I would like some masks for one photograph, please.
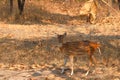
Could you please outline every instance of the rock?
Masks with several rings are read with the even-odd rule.
[[[38,72],[33,73],[32,76],[36,77],[34,76],[38,76],[42,75]]]

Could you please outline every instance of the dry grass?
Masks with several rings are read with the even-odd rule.
[[[102,56],[104,57],[104,65],[100,64],[102,63],[101,56],[100,58],[99,54],[95,54],[97,58],[98,62],[98,66],[96,69],[97,73],[93,73],[87,78],[85,78],[83,74],[84,74],[87,68],[86,64],[88,63],[87,57],[85,56],[78,58],[77,62],[75,66],[75,75],[71,77],[67,77],[68,74],[69,76],[70,71],[68,71],[63,75],[67,75],[66,76],[65,78],[61,78],[61,80],[68,79],[74,79],[78,80],[79,78],[84,79],[96,79],[100,80],[113,79],[117,78],[119,73],[119,64],[120,66],[119,59],[120,59],[119,52],[120,49],[119,48],[120,45],[119,34],[114,35],[116,34],[114,33],[119,33],[118,29],[114,27],[117,32],[113,32],[113,27],[112,27],[106,23],[105,25],[109,28],[106,33],[104,30],[106,29],[103,25],[95,24],[97,25],[89,25],[89,27],[87,27],[88,25],[79,26],[79,25],[74,26],[58,25],[24,25],[4,24],[2,23],[0,24],[4,26],[0,28],[1,32],[1,36],[0,43],[1,43],[0,50],[0,62],[5,64],[7,65],[3,67],[8,67],[9,69],[16,70],[32,69],[37,68],[43,70],[51,70],[55,71],[52,73],[56,75],[61,77],[64,76],[60,74],[60,67],[62,66],[63,60],[63,56],[53,47],[56,46],[58,43],[56,37],[56,33],[62,34],[63,33],[66,31],[68,34],[66,41],[73,41],[87,39],[91,40],[98,41],[102,44],[101,48],[102,52]],[[112,75],[112,71],[115,71],[115,73],[116,74]],[[106,69],[105,65],[109,66]],[[103,29],[104,32],[100,32],[102,31],[100,30]],[[104,75],[103,73],[101,74],[102,71],[104,71]],[[110,72],[108,75],[108,71],[110,71]],[[99,28],[100,27],[101,28],[99,31]],[[99,25],[99,26],[98,28],[97,26]],[[113,69],[116,68],[115,70]],[[81,77],[78,76],[83,76]]]

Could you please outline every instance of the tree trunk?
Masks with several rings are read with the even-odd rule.
[[[18,4],[19,14],[22,15],[24,8],[25,0],[18,0]]]
[[[10,0],[10,13],[12,13],[13,9],[13,0]]]
[[[120,9],[120,0],[118,0],[118,1],[119,11]]]

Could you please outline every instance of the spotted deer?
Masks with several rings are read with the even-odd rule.
[[[84,55],[87,53],[89,60],[90,64],[89,62],[89,69],[86,74],[87,76],[89,73],[91,64],[93,63],[96,64],[96,60],[94,56],[94,51],[95,53],[96,49],[99,49],[100,55],[101,53],[101,52],[99,48],[100,46],[100,44],[96,42],[89,41],[89,40],[80,41],[68,42],[63,43],[65,42],[63,42],[65,37],[66,37],[67,33],[62,34],[64,35],[57,35],[58,42],[62,45],[59,46],[59,48],[61,52],[65,56],[64,63],[64,67],[62,68],[62,72],[60,73],[64,73],[65,69],[65,66],[67,62],[67,58],[69,58],[71,63],[71,75],[73,75],[74,71],[74,66],[73,68],[74,64],[73,61],[74,63],[74,57]]]

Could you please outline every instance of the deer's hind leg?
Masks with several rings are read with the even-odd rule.
[[[89,66],[94,65],[92,64],[96,65],[97,61],[95,57],[94,58],[95,48],[91,47],[90,48],[89,52],[88,50],[89,62]]]
[[[85,75],[87,76],[91,70],[92,68],[93,63],[96,67],[96,62],[97,64],[96,59],[93,54],[90,54],[89,57],[89,65],[88,66],[89,68],[86,74]]]

